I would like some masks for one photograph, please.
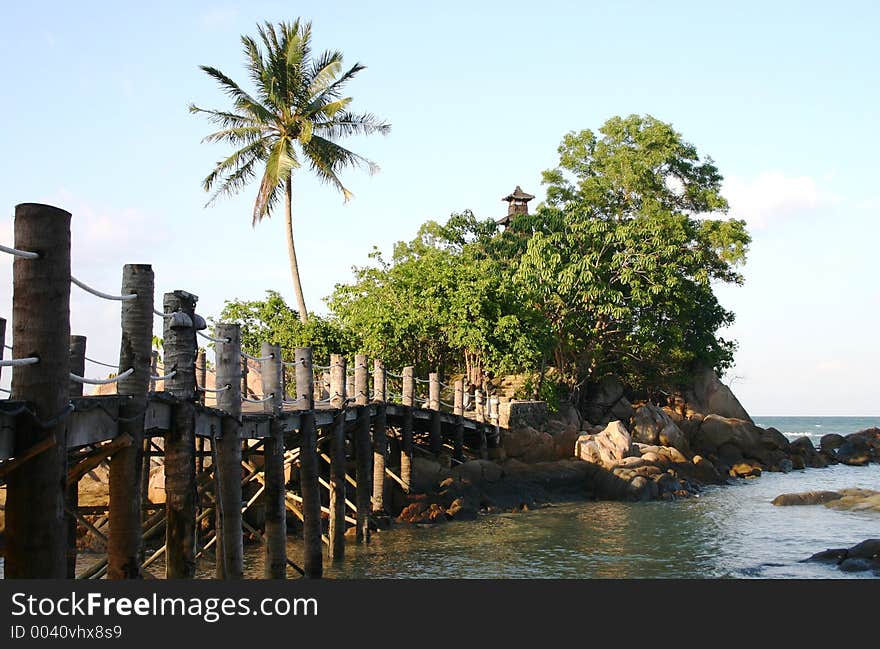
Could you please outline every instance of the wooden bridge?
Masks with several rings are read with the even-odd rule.
[[[0,479],[6,483],[5,570],[6,578],[137,578],[150,575],[149,566],[164,555],[167,578],[194,578],[198,560],[214,546],[218,578],[241,578],[244,532],[260,538],[265,548],[265,577],[285,578],[289,567],[307,577],[321,577],[325,552],[332,560],[344,560],[347,527],[354,525],[356,543],[369,543],[370,531],[389,517],[388,492],[394,488],[409,494],[413,452],[455,463],[470,457],[485,457],[500,444],[497,401],[476,393],[472,411],[466,410],[462,380],[446,386],[437,374],[419,380],[408,366],[396,375],[375,359],[371,371],[365,355],[356,355],[351,373],[343,356],[332,354],[326,367],[313,362],[311,348],[297,348],[294,359],[282,359],[280,346],[265,341],[259,358],[242,352],[239,324],[219,324],[209,336],[204,319],[195,312],[197,296],[182,290],[164,294],[162,311],[153,307],[153,269],[147,265],[125,265],[119,296],[96,290],[70,275],[70,214],[51,205],[23,204],[16,207],[14,247],[0,246],[2,252],[13,255],[12,346],[6,345],[6,321],[0,318],[0,360],[8,348],[13,356],[0,364],[13,369],[11,394],[0,402]],[[122,336],[117,375],[110,379],[85,379],[85,337],[70,335],[69,306],[71,282],[103,299],[120,300]],[[109,504],[105,507],[78,507],[78,481],[105,461],[109,464]],[[107,546],[107,557],[76,574],[76,525],[82,525]],[[299,567],[286,557],[287,511],[303,522],[304,564]],[[151,457],[163,457],[166,499],[163,506],[152,505],[147,498]],[[241,390],[248,359],[259,363],[264,395],[252,399]],[[166,374],[159,376],[152,348],[153,318],[162,318]],[[215,346],[215,388],[207,387],[205,354],[198,349],[197,335],[207,339]],[[265,526],[255,530],[242,516],[259,500],[265,507]],[[83,384],[115,382],[116,395],[82,396]],[[164,532],[165,542],[147,557],[144,543]],[[244,503],[243,488],[253,482],[259,487]],[[215,528],[203,534],[201,521],[213,516]],[[427,396],[418,395],[418,385],[427,385]]]

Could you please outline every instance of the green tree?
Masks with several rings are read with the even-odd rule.
[[[355,269],[355,280],[350,284],[338,284],[328,304],[348,329],[358,332],[366,352],[394,365],[414,364],[419,373],[438,370],[446,374],[462,370],[475,381],[483,370],[514,371],[533,365],[547,342],[540,323],[535,321],[535,311],[522,301],[508,271],[488,254],[485,247],[497,230],[493,220],[479,221],[468,211],[452,215],[445,226],[431,220],[421,227],[416,238],[409,242],[398,242],[389,261],[376,251],[371,255],[376,264]]]
[[[377,168],[374,163],[340,145],[338,141],[347,136],[390,132],[390,125],[369,113],[353,113],[349,109],[352,98],[342,96],[345,85],[366,67],[357,63],[343,73],[343,54],[338,51],[326,51],[314,58],[311,51],[311,23],[298,20],[258,26],[259,41],[245,34],[241,37],[247,70],[256,92],[252,95],[215,67],[199,66],[216,81],[233,102],[231,110],[209,110],[190,105],[190,112],[203,114],[221,129],[203,139],[207,142],[224,142],[235,147],[235,151],[217,164],[203,182],[205,191],[214,190],[208,205],[221,196],[237,193],[260,173],[261,178],[252,214],[253,225],[269,216],[283,194],[288,255],[299,317],[304,324],[308,319],[294,244],[292,218],[292,174],[306,162],[321,180],[337,188],[347,201],[351,195],[339,178],[339,172],[346,167],[361,166],[373,173]]]
[[[262,342],[270,342],[281,345],[283,358],[292,360],[296,347],[312,347],[314,363],[327,364],[331,353],[353,355],[359,346],[357,338],[334,317],[323,317],[311,314],[307,322],[302,324],[297,312],[288,305],[277,291],[268,290],[264,300],[245,301],[237,300],[226,301],[217,322],[238,323],[241,327],[242,350],[255,356],[259,355]]]
[[[677,382],[699,362],[721,370],[730,365],[734,344],[717,336],[718,329],[732,322],[734,315],[720,306],[712,289],[712,282],[743,282],[735,267],[743,261],[750,240],[743,221],[710,219],[708,213],[725,213],[729,207],[720,193],[721,176],[710,159],[701,160],[693,147],[668,125],[651,117],[610,118],[600,130],[601,137],[588,130],[566,135],[559,149],[560,165],[544,174],[548,200],[533,216],[515,220],[504,236],[516,254],[516,280],[553,329],[555,340],[554,363],[573,389],[610,372],[634,384],[659,386]]]

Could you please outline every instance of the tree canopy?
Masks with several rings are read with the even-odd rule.
[[[719,282],[742,283],[738,268],[744,261],[750,240],[743,221],[723,218],[729,207],[720,192],[722,177],[710,158],[704,158],[670,126],[648,115],[610,118],[596,133],[586,130],[567,134],[559,147],[559,165],[543,173],[548,199],[532,215],[517,215],[503,232],[493,220],[479,220],[469,211],[453,214],[445,224],[428,220],[412,241],[397,243],[389,260],[374,248],[371,264],[355,269],[353,281],[337,285],[328,302],[334,316],[325,323],[330,334],[315,337],[331,345],[353,345],[393,367],[414,364],[418,371],[464,372],[474,381],[483,372],[538,372],[551,365],[555,376],[573,396],[610,373],[635,388],[677,388],[700,365],[722,371],[732,363],[735,344],[718,334],[735,316],[718,302],[712,286]],[[309,337],[302,329],[298,341]]]

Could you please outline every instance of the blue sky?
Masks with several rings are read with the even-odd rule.
[[[199,143],[210,125],[186,112],[189,102],[223,108],[226,99],[197,66],[207,63],[243,80],[239,34],[253,33],[258,20],[312,19],[316,49],[337,48],[368,67],[349,87],[356,109],[372,111],[393,123],[392,134],[349,143],[382,167],[375,177],[355,170],[343,178],[356,197],[346,205],[336,192],[303,174],[294,181],[295,229],[307,303],[323,311],[322,300],[376,244],[386,251],[398,239],[409,239],[424,220],[471,208],[479,217],[501,217],[506,205],[499,200],[517,184],[541,198],[540,171],[555,165],[557,144],[568,130],[599,127],[609,116],[644,112],[671,123],[705,155],[711,155],[722,172],[733,215],[747,219],[754,239],[742,287],[719,287],[721,301],[739,316],[727,335],[740,341],[736,367],[726,377],[751,414],[880,415],[876,322],[880,316],[880,294],[874,269],[880,225],[876,119],[880,96],[876,63],[880,58],[875,31],[880,12],[874,2],[544,2],[540,3],[186,2],[84,2],[4,3],[0,11],[0,69],[4,87],[1,105],[0,241],[12,243],[12,209],[17,202],[50,202],[74,214],[73,273],[106,291],[118,286],[123,263],[153,263],[158,293],[179,288],[199,294],[201,313],[215,316],[226,298],[258,298],[269,288],[279,289],[293,303],[280,217],[251,228],[250,214],[255,188],[207,209],[200,181],[226,149]],[[109,361],[118,355],[118,307],[73,290],[72,331],[89,337],[89,356]],[[11,262],[0,258],[0,314],[11,314]]]

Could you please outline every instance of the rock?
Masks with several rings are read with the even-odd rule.
[[[839,461],[850,466],[863,466],[869,464],[872,458],[872,450],[867,441],[863,437],[853,436],[849,436],[837,449],[835,455]]]
[[[787,458],[783,458],[785,459],[780,460],[777,467],[780,472],[787,473],[791,472],[793,469],[793,464],[791,460]]]
[[[782,494],[776,497],[771,503],[776,506],[797,506],[821,504],[844,497],[842,493],[834,491],[809,491],[806,492]]]
[[[760,468],[751,464],[744,462],[733,465],[728,473],[732,476],[730,477],[751,478],[760,476],[762,472]]]
[[[578,428],[572,427],[568,427],[558,434],[553,436],[554,452],[554,460],[570,459],[572,456],[572,450],[580,434]]]
[[[502,479],[504,475],[503,468],[494,462],[487,460],[470,460],[456,467],[452,471],[452,479],[461,481],[476,485],[496,482]]]
[[[839,549],[827,549],[817,553],[801,561],[804,562],[838,563],[846,557],[847,553],[847,548],[841,548]]]
[[[415,493],[428,492],[432,490],[447,478],[451,476],[451,472],[435,461],[420,457],[413,457],[411,467],[411,490]]]
[[[724,443],[718,448],[717,453],[718,459],[724,464],[732,466],[743,461],[744,457],[741,449],[736,445],[729,443]]]
[[[553,438],[549,433],[539,431],[529,426],[525,426],[506,431],[503,438],[503,446],[507,456],[528,463],[533,463],[553,460],[556,456],[555,446]]]
[[[455,520],[475,520],[478,516],[477,508],[467,503],[464,498],[460,497],[452,502],[450,506],[446,511],[447,516]]]
[[[880,560],[880,539],[868,539],[854,546],[848,550],[847,556],[850,557],[874,560]]]
[[[792,461],[795,461],[794,456],[797,455],[803,458],[804,465],[815,468],[823,468],[827,466],[827,460],[818,453],[809,437],[803,436],[791,442],[790,448],[792,455]]]
[[[834,433],[822,435],[820,442],[820,450],[825,451],[833,452],[842,445],[843,445],[846,440],[842,435]]]
[[[790,451],[790,443],[786,436],[775,428],[771,427],[763,430],[758,427],[761,445],[768,450]]]
[[[634,413],[631,405],[624,395],[624,385],[616,377],[607,376],[592,388],[584,408],[586,417],[589,422],[599,425],[605,425],[615,420],[629,420]]]
[[[843,510],[865,512],[873,512],[880,513],[880,492],[864,489],[845,489],[838,492],[843,495],[841,498],[828,502],[825,507]]]
[[[579,436],[575,446],[575,456],[580,459],[609,468],[618,464],[621,460],[634,454],[634,450],[629,433],[621,421],[615,421],[608,424],[600,434],[583,434]]]
[[[636,410],[631,420],[632,437],[635,442],[672,447],[688,454],[689,448],[686,436],[671,418],[668,413],[653,404],[646,404]]]
[[[710,368],[704,368],[696,372],[692,389],[687,392],[685,396],[689,404],[694,410],[710,415],[717,415],[723,418],[729,418],[743,420],[751,424],[755,423],[729,388],[721,382],[714,370]]]
[[[839,569],[844,572],[858,572],[871,570],[875,567],[874,562],[867,559],[848,557],[838,564]]]
[[[759,447],[761,440],[761,430],[750,421],[732,418],[727,418],[714,414],[709,414],[703,421],[692,442],[694,449],[713,451],[725,444],[730,444],[736,446],[742,451]]]

